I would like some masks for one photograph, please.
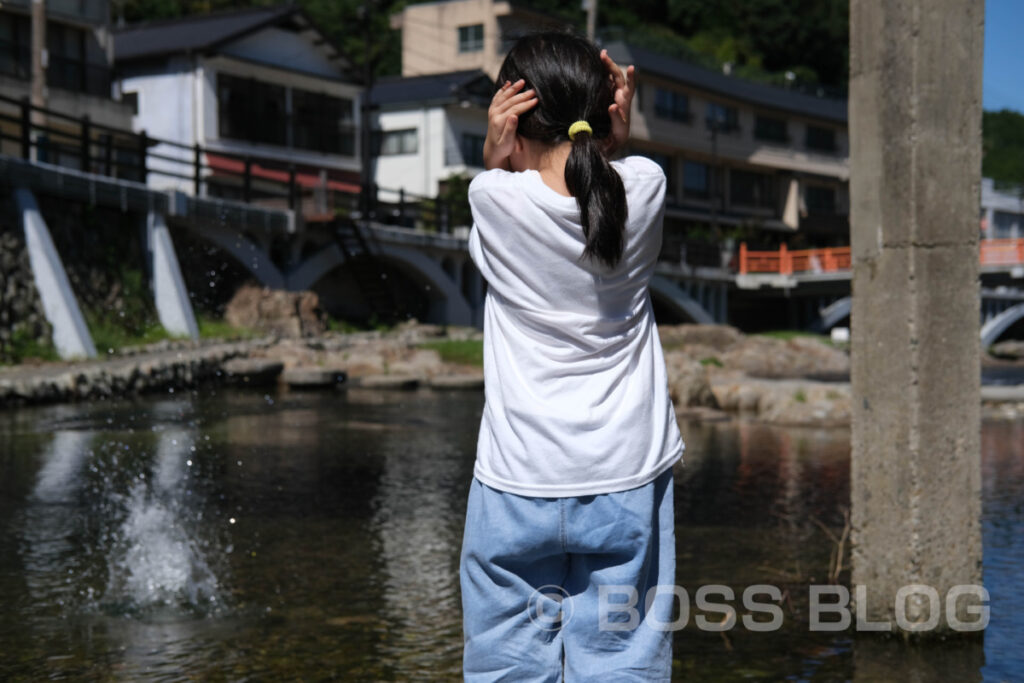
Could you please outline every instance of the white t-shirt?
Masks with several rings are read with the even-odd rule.
[[[544,184],[537,171],[514,173],[498,169],[479,174],[470,184],[469,197],[474,223],[469,240],[470,254],[488,284],[484,329],[485,406],[478,441],[475,476],[487,486],[525,496],[556,497],[591,495],[631,489],[648,483],[681,458],[683,447],[668,390],[664,360],[647,289],[660,250],[666,177],[658,164],[639,156],[612,162],[624,182],[628,209],[625,247],[621,261],[613,270],[593,259],[580,259],[585,244],[576,198],[562,196]]]

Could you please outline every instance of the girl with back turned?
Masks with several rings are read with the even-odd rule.
[[[555,681],[566,680],[669,680],[672,635],[656,625],[670,622],[675,567],[671,469],[684,451],[668,392],[664,361],[647,293],[660,245],[666,176],[658,165],[642,157],[607,160],[627,140],[634,83],[632,66],[625,72],[584,38],[549,32],[518,40],[503,64],[490,110],[484,157],[489,170],[473,179],[469,193],[474,222],[469,245],[471,256],[488,283],[484,330],[485,405],[469,499],[461,562],[465,638],[464,669],[466,680]]]

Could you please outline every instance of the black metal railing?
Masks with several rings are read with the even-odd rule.
[[[30,104],[28,98],[17,99],[0,95],[0,151],[26,160],[50,163],[94,174],[146,183],[158,176],[197,196],[210,196],[294,210],[308,216],[342,216],[355,219],[368,218],[394,226],[444,233],[470,222],[468,203],[446,198],[422,196],[399,189],[371,186],[368,192],[355,181],[332,176],[330,169],[310,167],[198,145],[188,145],[96,123],[87,116],[76,117]]]

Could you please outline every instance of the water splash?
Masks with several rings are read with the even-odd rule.
[[[197,515],[186,506],[187,462],[194,439],[184,430],[168,429],[160,433],[152,477],[137,480],[123,499],[125,515],[115,536],[115,541],[108,558],[108,582],[103,601],[106,605],[132,611],[161,606],[175,606],[214,610],[222,605],[219,582],[207,558],[206,549],[196,533]]]

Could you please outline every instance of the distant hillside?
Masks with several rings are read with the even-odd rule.
[[[830,89],[845,89],[847,77],[848,27],[847,0],[737,0],[711,3],[705,0],[634,0],[629,3],[607,3],[599,6],[599,28],[603,34],[636,42],[718,68],[729,61],[736,75],[785,83],[785,71],[792,72],[791,81],[819,84]],[[379,0],[372,2],[371,31],[364,31],[363,0],[299,0],[298,4],[336,41],[351,61],[361,68],[366,55],[365,34],[373,36],[370,52],[375,74],[400,73],[400,35],[389,28],[388,16],[417,0]],[[272,0],[112,0],[114,19],[129,23],[237,8],[283,4]],[[586,19],[579,0],[525,0],[523,4],[562,18],[581,29]]]
[[[1020,186],[1024,185],[1024,114],[1008,110],[1003,110],[996,112],[983,112],[983,175],[994,179],[998,182]]]

